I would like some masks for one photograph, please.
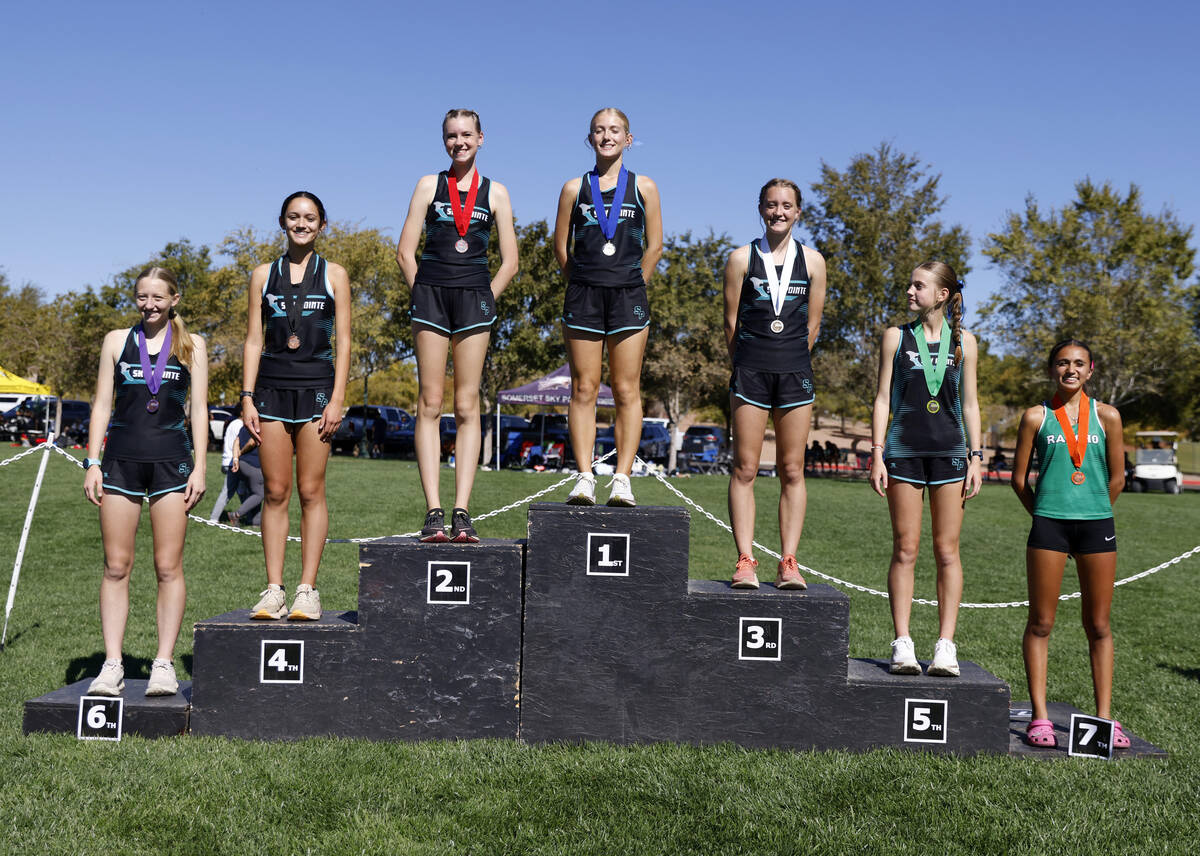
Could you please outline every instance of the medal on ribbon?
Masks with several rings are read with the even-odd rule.
[[[596,220],[606,240],[602,248],[604,255],[611,257],[617,250],[613,241],[620,218],[622,205],[627,185],[628,172],[622,165],[619,170],[611,208],[605,206],[599,184],[599,178],[596,170],[589,171],[588,178]]]
[[[776,271],[773,253],[764,234],[755,247],[764,264],[773,311],[776,317],[770,324],[771,331],[776,334],[782,333],[786,325],[779,317],[786,299],[787,289],[789,285],[796,255],[796,241],[788,238],[781,274]]]
[[[156,413],[160,406],[157,397],[164,376],[166,365],[172,346],[172,327],[168,321],[163,342],[152,367],[150,360],[144,326],[140,326],[135,336],[138,343],[140,364],[147,387],[150,393],[150,397],[146,405],[146,411],[152,414]]]
[[[1069,478],[1075,486],[1082,485],[1087,479],[1081,469],[1089,441],[1088,428],[1090,408],[1088,396],[1081,389],[1079,399],[1078,422],[1078,435],[1071,429],[1070,422],[1066,412],[1066,406],[1056,393],[1051,402],[1051,407],[1062,430],[1065,443],[1075,469]]]
[[[919,323],[914,324],[913,333],[917,347],[926,384],[930,397],[926,404],[926,410],[932,414],[938,413],[942,407],[936,398],[944,381],[947,367],[951,334],[950,324],[943,318],[939,341],[936,364],[933,363],[925,335],[923,324]]]
[[[301,345],[301,340],[297,332],[297,328],[301,315],[303,303],[309,291],[309,287],[313,279],[316,265],[317,253],[311,253],[301,281],[298,285],[291,282],[290,271],[290,258],[288,262],[288,283],[290,291],[284,302],[290,334],[286,342],[287,348],[291,350],[298,350]]]
[[[469,227],[474,209],[479,185],[479,175],[478,170],[473,170],[471,182],[465,201],[460,199],[457,179],[451,169],[447,175],[448,195],[456,229],[460,237],[453,246],[457,253],[463,254],[467,252],[469,247],[465,237]]]

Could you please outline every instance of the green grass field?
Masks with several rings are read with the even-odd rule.
[[[1131,731],[1170,751],[1170,761],[1024,761],[1001,757],[955,758],[892,750],[863,754],[750,751],[731,746],[530,746],[504,741],[404,744],[325,739],[273,744],[189,737],[156,741],[127,737],[120,743],[77,742],[72,736],[21,735],[22,702],[95,672],[102,658],[96,602],[102,555],[96,512],[82,497],[82,471],[52,458],[32,530],[6,648],[0,655],[0,853],[736,854],[845,853],[1193,854],[1200,851],[1200,632],[1199,555],[1117,590],[1113,618],[1117,655],[1113,712]],[[812,479],[801,563],[858,584],[883,588],[891,541],[886,506],[863,482]],[[331,537],[398,534],[418,528],[424,511],[414,463],[338,457],[329,466]],[[265,582],[258,539],[192,524],[185,558],[190,600],[176,659],[183,677],[191,670],[191,622],[252,603]],[[989,485],[969,504],[962,545],[968,602],[1023,600],[1026,517],[1009,488]],[[1117,506],[1120,578],[1145,570],[1200,544],[1200,495],[1126,494]],[[965,609],[959,619],[958,652],[1010,682],[1015,700],[1026,697],[1020,647],[1024,609]],[[1063,603],[1051,648],[1050,698],[1092,710],[1091,686],[1077,600]],[[154,580],[147,519],[139,536],[126,655],[127,675],[144,676],[154,649]],[[32,456],[0,470],[0,578],[5,592],[39,458]],[[851,655],[885,657],[892,632],[885,599],[851,591]],[[692,578],[726,578],[735,559],[730,536],[693,513],[690,549]],[[319,586],[327,610],[356,605],[357,548],[333,544],[327,549]],[[480,473],[472,506],[477,515],[550,485],[551,475]],[[724,518],[724,478],[699,477],[671,482],[703,506]],[[776,544],[774,480],[759,481],[759,541]],[[527,513],[522,507],[479,524],[486,537],[524,537]],[[914,632],[920,657],[930,656],[937,623],[933,607],[914,606]],[[640,504],[680,504],[661,485],[646,477],[633,483]],[[918,596],[934,597],[932,561],[926,552],[918,563]],[[222,476],[210,454],[208,512]],[[298,546],[289,557],[289,589],[298,573]],[[444,471],[444,498],[449,504],[451,471]],[[1070,564],[1064,591],[1077,589]]]

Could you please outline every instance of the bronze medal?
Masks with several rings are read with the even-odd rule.
[[[300,347],[301,343],[300,337],[294,333],[289,336],[287,343],[287,347],[292,350],[296,350]]]
[[[1085,474],[1081,471],[1077,470],[1070,477],[1073,484],[1077,485],[1081,485],[1085,482],[1086,478]]]

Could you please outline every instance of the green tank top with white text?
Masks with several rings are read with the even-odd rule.
[[[1049,403],[1043,402],[1043,419],[1035,439],[1035,447],[1040,470],[1035,486],[1035,515],[1056,519],[1081,520],[1105,519],[1113,516],[1108,490],[1109,475],[1105,431],[1099,419],[1095,400],[1089,397],[1088,442],[1081,469],[1086,479],[1081,485],[1070,481],[1075,469],[1062,429]]]

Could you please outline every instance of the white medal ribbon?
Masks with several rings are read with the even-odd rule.
[[[789,236],[788,243],[783,262],[784,279],[782,283],[779,275],[776,270],[773,253],[764,234],[756,248],[763,260],[768,282],[768,287],[774,312],[777,318],[781,313],[784,303],[796,255],[796,241]]]

